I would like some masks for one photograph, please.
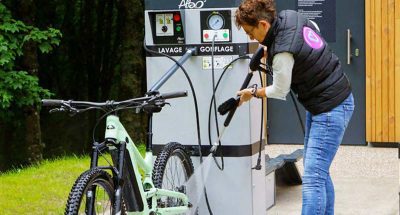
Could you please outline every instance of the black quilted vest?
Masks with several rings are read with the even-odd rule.
[[[268,62],[271,66],[273,56],[282,52],[288,52],[293,54],[294,60],[294,66],[292,72],[292,79],[291,88],[297,95],[298,99],[308,111],[314,115],[329,111],[338,105],[348,97],[351,92],[351,87],[349,82],[342,69],[339,59],[333,52],[312,23],[302,15],[295,11],[285,10],[280,12],[277,18],[275,19],[262,44],[268,47]]]

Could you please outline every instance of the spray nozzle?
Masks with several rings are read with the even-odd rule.
[[[218,144],[216,141],[211,148],[210,150],[210,154],[211,152],[214,156],[218,148]]]
[[[222,115],[224,115],[233,109],[237,107],[240,99],[240,97],[235,97],[237,98],[231,98],[226,101],[219,106],[218,108],[218,112]]]
[[[211,149],[210,150],[210,154],[211,152],[214,156],[218,148],[219,144],[220,141],[225,131],[226,127],[222,127],[224,128],[222,129],[220,135],[217,140],[218,141],[215,141],[212,145]]]

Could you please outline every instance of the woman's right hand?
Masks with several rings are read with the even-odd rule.
[[[240,96],[239,106],[243,103],[248,101],[254,96],[252,95],[253,89],[244,89],[242,90],[237,92],[237,95]]]

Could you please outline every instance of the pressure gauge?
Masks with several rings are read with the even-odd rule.
[[[211,14],[208,19],[208,25],[210,29],[217,30],[222,29],[224,26],[224,18],[219,14]]]

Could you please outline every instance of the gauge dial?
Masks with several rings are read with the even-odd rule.
[[[213,14],[209,16],[208,21],[208,25],[210,29],[217,30],[222,29],[224,26],[224,18],[219,14]]]

